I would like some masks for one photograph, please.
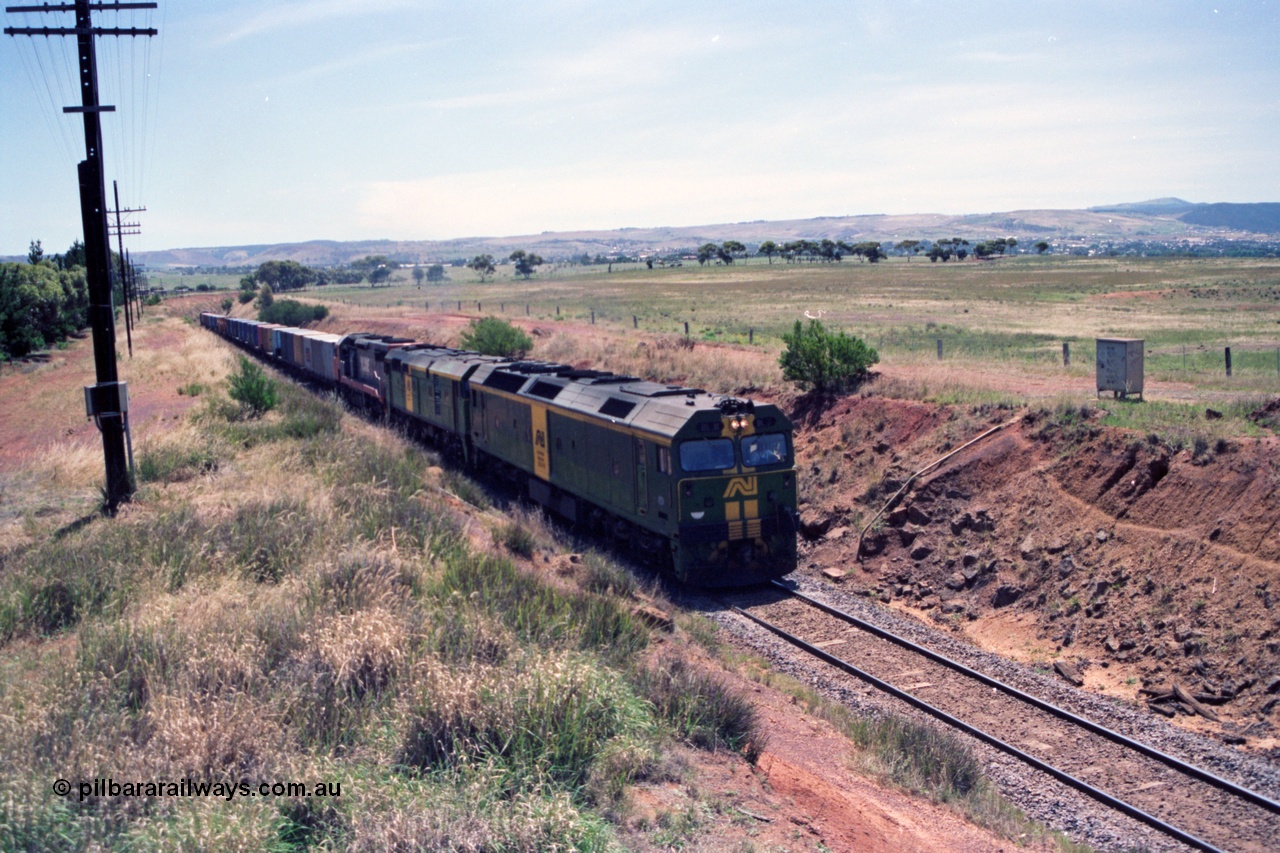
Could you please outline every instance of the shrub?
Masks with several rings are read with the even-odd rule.
[[[246,304],[252,301],[256,295],[253,291],[248,291],[242,290],[239,294],[238,299],[241,304]]]
[[[259,320],[268,323],[274,323],[287,326],[298,327],[321,320],[328,316],[328,309],[322,305],[305,305],[295,300],[287,299],[276,300],[265,306],[259,312]],[[250,300],[254,298],[255,294],[250,292]]]
[[[838,391],[856,387],[866,376],[870,367],[879,361],[878,353],[859,338],[850,336],[843,332],[828,332],[819,320],[811,320],[806,328],[797,320],[793,332],[782,335],[786,347],[779,360],[785,378],[818,391]]]
[[[221,307],[224,313],[229,313],[234,303],[230,297],[225,297],[221,303]]]
[[[528,334],[504,320],[494,317],[488,317],[472,321],[468,330],[463,333],[460,341],[462,348],[472,350],[484,354],[512,358],[521,358],[532,348],[533,343]]]
[[[275,407],[278,400],[278,393],[274,382],[258,366],[241,355],[239,370],[230,377],[229,397],[241,404],[251,417],[258,417]]]

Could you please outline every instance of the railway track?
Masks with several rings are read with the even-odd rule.
[[[1188,848],[1210,851],[1273,851],[1280,848],[1280,801],[1237,781],[1085,717],[796,590],[776,581],[767,595],[728,604],[732,610],[806,654],[964,732],[1105,806],[1149,827]]]

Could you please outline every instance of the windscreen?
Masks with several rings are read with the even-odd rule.
[[[729,469],[735,466],[733,442],[726,438],[713,439],[684,441],[680,446],[679,451],[681,468],[687,472]]]
[[[753,467],[777,464],[788,461],[787,443],[785,434],[779,433],[771,433],[744,437],[741,441],[744,466]]]

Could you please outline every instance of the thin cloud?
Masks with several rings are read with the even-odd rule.
[[[277,5],[252,17],[235,30],[222,37],[217,43],[226,44],[283,29],[340,18],[391,12],[402,9],[413,8],[414,4],[408,0],[308,0]]]

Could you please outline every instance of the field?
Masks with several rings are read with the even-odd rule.
[[[1270,392],[1280,378],[1280,262],[1247,260],[1067,258],[1015,257],[987,263],[934,263],[894,259],[874,265],[849,261],[839,264],[738,263],[734,265],[648,269],[632,263],[607,274],[601,267],[545,266],[528,281],[512,276],[509,266],[483,284],[467,268],[447,267],[448,282],[417,288],[405,269],[398,272],[389,287],[345,286],[313,291],[315,298],[358,306],[418,308],[431,311],[494,314],[519,319],[589,322],[594,311],[596,324],[648,332],[688,333],[698,340],[746,343],[753,329],[755,344],[773,348],[795,320],[820,315],[826,324],[861,336],[878,349],[886,362],[936,361],[937,341],[942,340],[944,362],[989,370],[1047,371],[1062,365],[1062,343],[1070,343],[1072,368],[1045,375],[1091,378],[1094,337],[1143,337],[1148,349],[1147,376],[1159,382],[1184,383],[1203,390]],[[1233,377],[1225,377],[1224,347],[1233,348]],[[160,277],[158,283],[206,279],[196,276]]]
[[[630,341],[688,336],[698,342],[731,344],[735,368],[717,384],[715,375],[691,377],[709,388],[770,387],[785,393],[773,361],[794,321],[818,316],[826,326],[861,336],[881,354],[880,372],[904,395],[945,403],[1081,402],[1096,397],[1094,343],[1097,337],[1131,337],[1145,340],[1146,397],[1160,406],[1110,406],[1109,423],[1139,430],[1188,432],[1190,422],[1203,420],[1206,406],[1224,412],[1226,423],[1213,423],[1211,433],[1258,434],[1244,416],[1263,398],[1280,390],[1280,261],[1243,259],[1064,258],[1020,256],[984,263],[892,259],[883,263],[789,264],[758,259],[735,265],[646,269],[643,265],[543,267],[528,281],[513,276],[509,265],[483,284],[466,268],[448,267],[446,283],[416,288],[407,270],[398,270],[389,287],[333,287],[308,291],[304,296],[329,302],[336,315],[326,326],[337,332],[362,319],[399,318],[419,330],[447,326],[446,317],[498,315],[554,335],[557,328],[572,329],[571,340],[534,350],[541,358],[623,358],[613,369],[646,368],[625,346]],[[205,282],[198,276],[158,277],[161,284]],[[607,349],[584,346],[584,338],[610,339]],[[1226,372],[1225,349],[1233,356],[1231,377]],[[1063,365],[1063,344],[1069,347],[1070,365]]]

